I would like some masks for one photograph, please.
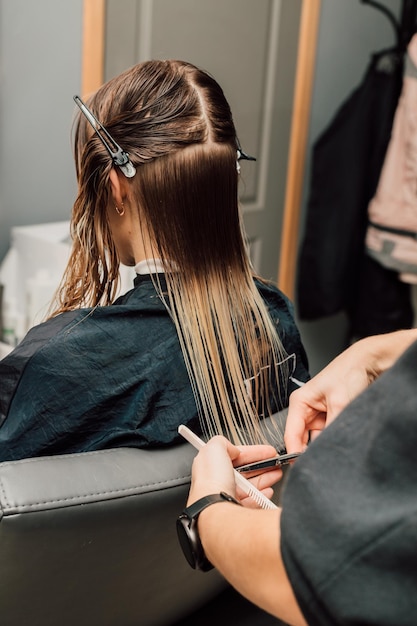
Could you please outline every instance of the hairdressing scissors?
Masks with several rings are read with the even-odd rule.
[[[245,472],[280,467],[289,464],[293,460],[299,457],[303,452],[297,452],[295,453],[289,453],[283,454],[260,461],[251,463],[244,465],[236,467],[234,468],[239,472]]]

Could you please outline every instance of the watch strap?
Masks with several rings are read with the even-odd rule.
[[[189,518],[193,519],[197,519],[199,515],[204,509],[213,504],[219,502],[223,502],[227,501],[235,503],[240,505],[240,502],[233,497],[223,491],[218,494],[212,494],[204,497],[198,500],[184,510],[184,514],[186,514]]]

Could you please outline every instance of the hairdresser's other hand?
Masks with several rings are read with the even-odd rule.
[[[194,460],[192,468],[192,481],[188,501],[188,505],[207,495],[219,493],[223,491],[238,498],[244,506],[253,507],[258,506],[236,486],[233,469],[233,465],[240,465],[268,458],[277,454],[275,448],[269,445],[235,446],[222,436],[215,436],[200,450]],[[282,476],[282,470],[276,469],[266,471],[253,477],[251,481],[257,489],[263,492],[266,497],[271,498],[273,494],[272,485],[279,481]]]
[[[322,430],[336,418],[345,407],[365,389],[384,371],[390,367],[397,359],[417,338],[417,328],[364,338],[355,343],[339,355],[325,368],[302,387],[291,394],[284,438],[288,453],[304,450],[309,440],[314,440]]]

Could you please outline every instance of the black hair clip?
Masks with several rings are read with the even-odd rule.
[[[237,157],[236,166],[238,174],[240,174],[241,169],[240,167],[240,163],[239,163],[241,160],[256,161],[255,157],[251,156],[244,152],[239,143],[239,141],[237,141]]]
[[[254,157],[249,155],[243,151],[241,147],[238,147],[237,150],[237,161],[244,160],[252,161],[256,161],[257,159]]]
[[[121,148],[105,128],[77,95],[73,97],[75,102],[95,131],[112,158],[114,164],[120,168],[120,169],[127,178],[131,178],[135,176],[136,170],[129,157],[128,153]]]

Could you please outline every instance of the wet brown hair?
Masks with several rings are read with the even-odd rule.
[[[140,219],[149,231],[153,250],[166,268],[166,291],[155,285],[175,324],[205,433],[209,436],[221,432],[235,442],[242,441],[242,427],[249,441],[260,441],[259,415],[269,412],[271,370],[286,357],[273,322],[256,287],[247,249],[238,200],[237,141],[231,110],[221,88],[211,75],[186,62],[173,60],[155,60],[136,65],[103,85],[88,101],[89,108],[126,152],[137,169],[136,175],[127,181],[130,203],[137,208]],[[75,160],[79,189],[71,218],[72,251],[60,289],[55,314],[75,308],[110,304],[116,295],[120,261],[107,222],[106,208],[110,199],[109,173],[113,165],[108,153],[83,116],[79,115],[76,122],[75,139]],[[248,393],[247,379],[254,379],[253,394]]]

